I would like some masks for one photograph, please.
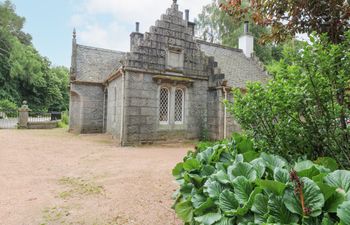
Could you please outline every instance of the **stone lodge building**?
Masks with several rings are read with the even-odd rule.
[[[260,66],[259,62],[252,57],[253,49],[253,37],[248,34],[248,25],[245,26],[245,33],[239,40],[240,50],[194,39],[195,24],[189,21],[189,13],[187,9],[184,17],[175,0],[173,3],[149,31],[143,34],[139,32],[139,24],[136,25],[136,31],[130,34],[130,52],[122,52],[85,46],[77,44],[75,31],[73,37],[71,74],[70,97],[70,131],[80,133],[109,133],[123,145],[129,145],[181,139],[197,139],[204,135],[212,139],[220,139],[225,137],[235,130],[239,130],[239,126],[227,112],[222,102],[223,99],[232,98],[229,91],[233,88],[244,88],[247,81],[265,81],[268,77]]]

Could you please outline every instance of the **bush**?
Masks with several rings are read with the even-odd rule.
[[[62,116],[61,121],[58,122],[58,127],[61,128],[67,128],[69,124],[69,115],[67,111],[63,112],[62,111]]]
[[[229,109],[245,131],[251,135],[260,147],[267,150],[271,153],[278,154],[288,159],[295,158],[305,155],[311,160],[321,156],[330,156],[338,160],[343,168],[350,167],[350,131],[345,122],[350,115],[349,105],[350,97],[346,91],[349,87],[350,61],[349,49],[350,45],[350,31],[342,44],[335,45],[330,43],[324,36],[319,38],[311,36],[312,45],[305,43],[302,51],[296,51],[292,48],[285,48],[283,59],[272,64],[268,68],[273,77],[267,84],[252,83],[248,85],[246,95],[237,90],[234,93],[235,103],[227,103]]]
[[[12,117],[17,115],[18,108],[16,104],[6,99],[4,100],[0,100],[0,112],[2,112],[6,114],[6,116]]]
[[[334,159],[328,158],[320,158],[316,161],[303,160],[292,165],[280,156],[261,153],[253,149],[253,143],[247,138],[236,136],[234,140],[227,144],[219,144],[201,151],[189,152],[182,163],[177,164],[172,173],[180,185],[180,187],[175,194],[175,201],[174,208],[178,216],[188,225],[223,225],[238,224],[242,225],[249,224],[320,224],[324,225],[339,224],[350,224],[350,171],[342,170],[337,170],[338,166]]]

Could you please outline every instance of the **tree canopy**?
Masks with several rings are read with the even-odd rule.
[[[19,106],[23,100],[27,100],[30,106],[34,110],[68,110],[68,87],[69,83],[68,74],[68,69],[63,67],[52,67],[50,61],[46,58],[40,55],[31,42],[32,37],[22,30],[26,18],[21,17],[16,14],[14,5],[8,0],[0,4],[0,88],[0,100],[9,100]]]
[[[326,34],[331,42],[336,44],[345,39],[345,33],[350,27],[350,5],[349,1],[341,0],[300,0],[296,1],[282,0],[251,0],[249,4],[244,4],[245,0],[223,0],[220,5],[223,10],[234,19],[240,21],[250,19],[252,19],[256,24],[271,28],[271,32],[263,35],[262,40],[265,41],[273,41],[280,42],[285,40],[298,34],[305,33],[309,35],[314,32],[318,34]]]
[[[219,43],[234,48],[238,48],[238,42],[239,38],[243,33],[244,20],[238,20],[226,13],[226,11],[219,7],[222,3],[222,0],[213,0],[211,3],[203,7],[202,12],[198,16],[196,20],[197,28],[197,35],[202,39],[209,42],[215,43]],[[281,56],[282,49],[283,49],[282,45],[271,43],[263,43],[256,41],[254,44],[255,54],[263,63],[267,64],[273,60],[279,60]],[[259,40],[270,32],[269,28],[251,22],[249,30],[250,34],[254,36],[256,40]],[[246,0],[241,3],[247,5],[250,1]]]
[[[334,157],[343,165],[350,166],[350,125],[343,126],[344,120],[349,119],[350,111],[350,95],[344,91],[349,89],[350,59],[349,49],[350,45],[350,31],[341,44],[333,44],[325,34],[320,37],[311,36],[311,44],[305,43],[303,49],[298,51],[292,48],[285,48],[282,59],[269,65],[268,69],[273,78],[265,85],[258,83],[248,84],[247,91],[244,95],[238,90],[234,92],[235,103],[228,103],[229,108],[243,128],[257,141],[261,148],[288,157],[302,156],[306,154],[311,159],[326,155]],[[341,100],[339,93],[344,93]]]

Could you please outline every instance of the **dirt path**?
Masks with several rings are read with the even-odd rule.
[[[0,225],[47,225],[51,224],[114,225],[169,225],[180,224],[170,207],[172,203],[171,196],[177,186],[173,181],[171,170],[177,162],[181,160],[190,147],[165,147],[119,148],[114,146],[109,137],[102,135],[75,136],[59,129],[50,131],[26,130],[0,130]]]

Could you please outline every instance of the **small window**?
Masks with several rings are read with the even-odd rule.
[[[159,120],[161,124],[168,124],[169,122],[169,90],[166,88],[161,88],[160,90],[160,94],[159,111]]]
[[[177,124],[181,124],[183,123],[184,99],[184,94],[183,90],[179,89],[176,89],[175,94],[175,123]]]

